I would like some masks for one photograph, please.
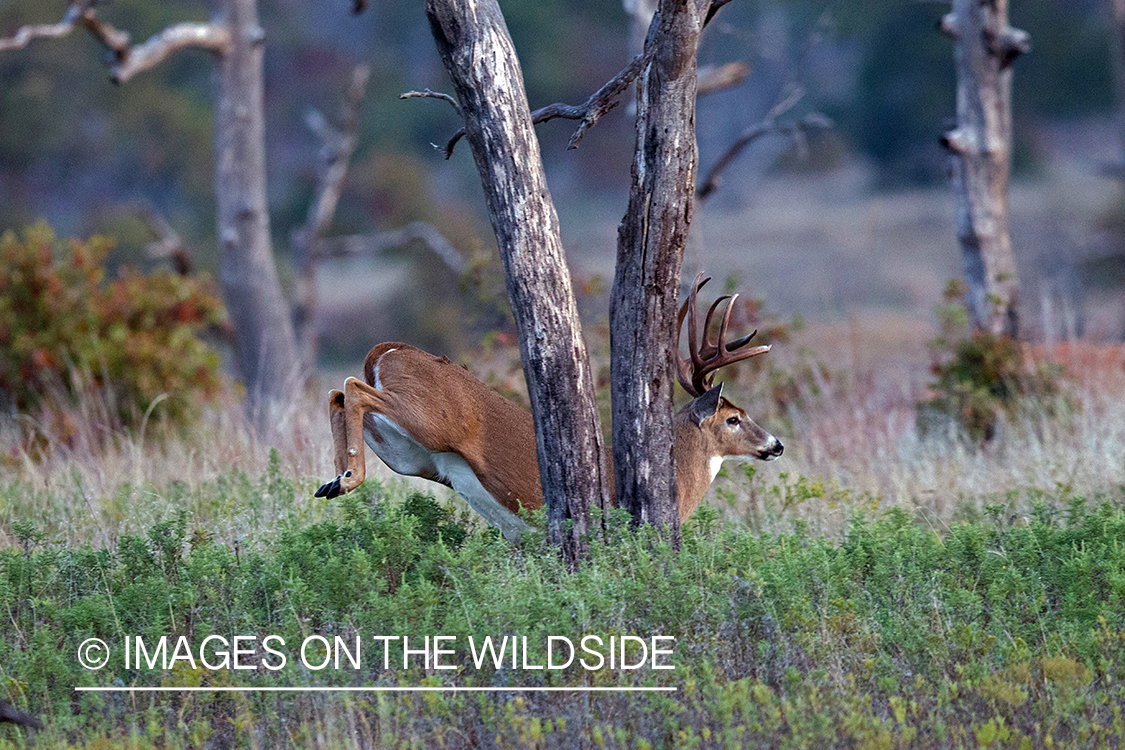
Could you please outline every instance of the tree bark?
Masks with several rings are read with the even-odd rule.
[[[617,262],[611,300],[611,377],[616,500],[640,523],[655,523],[678,547],[680,536],[674,454],[673,409],[676,354],[676,311],[682,259],[692,212],[697,163],[695,115],[697,77],[696,53],[709,2],[662,0],[645,45],[654,52],[638,83],[635,147],[629,205],[619,230]]]
[[[1008,223],[1008,192],[1012,143],[1011,93],[1012,61],[1030,48],[1027,33],[1008,26],[1008,0],[953,0],[953,11],[943,19],[942,30],[954,37],[957,84],[957,128],[944,136],[942,142],[951,152],[951,182],[955,198],[958,237],[962,253],[970,317],[974,330],[1015,337],[1018,333],[1018,285]]]
[[[215,175],[219,240],[221,252],[220,280],[225,302],[236,332],[236,360],[246,386],[251,410],[262,419],[269,403],[282,401],[292,396],[299,380],[300,364],[292,322],[279,284],[272,252],[266,196],[263,89],[263,31],[258,22],[256,0],[222,0],[223,21],[230,33],[230,48],[220,56],[221,75],[215,122]]]
[[[557,216],[549,194],[518,59],[496,0],[426,0],[426,11],[440,55],[455,87],[470,147],[482,181],[493,227],[498,241],[508,290],[518,330],[523,367],[536,428],[537,454],[547,510],[549,541],[563,548],[564,558],[572,565],[585,555],[591,502],[604,509],[609,502],[602,460],[602,438],[592,377],[560,236]]]
[[[1115,40],[1114,47],[1114,63],[1117,94],[1117,116],[1118,134],[1120,150],[1119,161],[1125,165],[1125,0],[1112,0],[1112,21]]]

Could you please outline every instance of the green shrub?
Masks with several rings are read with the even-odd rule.
[[[839,539],[797,531],[759,535],[697,515],[685,528],[682,552],[658,542],[650,528],[633,529],[622,511],[611,513],[609,541],[592,543],[589,561],[570,572],[537,531],[520,548],[508,544],[492,529],[470,529],[426,494],[390,501],[376,482],[340,499],[330,522],[286,527],[278,538],[240,548],[201,532],[199,519],[182,513],[101,549],[73,546],[26,523],[15,529],[21,545],[0,550],[0,697],[44,718],[37,747],[211,747],[204,737],[224,737],[224,747],[790,747],[1120,747],[1125,738],[1125,517],[1119,495],[1081,499],[1064,492],[1029,495],[1019,522],[1005,522],[1000,512],[936,532],[901,509],[853,518]],[[675,635],[675,671],[476,668],[465,646],[468,636],[527,636],[535,664],[548,634],[576,639],[586,635]],[[126,667],[120,655],[123,636],[188,638],[194,651],[208,635],[280,635],[291,658],[283,671]],[[675,686],[678,692],[658,695],[479,694],[285,695],[74,693],[74,686],[231,686]],[[392,645],[389,670],[370,637],[440,635],[456,636],[455,670],[403,669],[401,649]],[[362,669],[307,671],[296,662],[296,647],[311,633],[365,641]],[[285,480],[272,469],[256,483],[237,475],[223,485],[187,489],[186,506],[217,491],[267,494]],[[84,670],[76,660],[79,644],[94,636],[114,648],[114,659],[101,671]],[[0,749],[18,746],[17,730],[0,725]]]
[[[1043,362],[1034,367],[1027,365],[1021,343],[1008,336],[981,331],[970,332],[964,285],[956,280],[949,283],[945,292],[946,303],[938,309],[941,332],[929,345],[933,359],[931,370],[936,379],[930,386],[931,396],[919,404],[918,426],[923,435],[938,432],[951,421],[974,443],[983,443],[994,439],[1001,414],[1012,418],[1034,406],[1055,418],[1080,406],[1068,387],[1064,367]]]
[[[219,387],[219,356],[199,335],[222,319],[223,310],[208,281],[158,271],[145,276],[127,267],[116,280],[106,281],[106,256],[113,243],[104,237],[59,242],[44,223],[26,229],[22,239],[9,230],[0,237],[0,401],[21,412],[45,406],[66,408],[66,400],[98,395],[111,407],[109,416],[125,426],[135,425],[160,398],[163,412],[178,420],[190,415],[200,399],[215,395]]]

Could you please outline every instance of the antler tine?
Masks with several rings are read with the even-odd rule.
[[[732,343],[726,344],[726,349],[728,352],[732,352],[744,346],[755,337],[759,330],[755,329],[750,334],[739,339]]]
[[[712,356],[718,349],[718,343],[710,341],[710,333],[713,316],[718,307],[724,300],[731,299],[730,295],[724,295],[716,299],[711,306],[706,316],[703,328],[703,338],[701,354],[705,356]]]
[[[739,295],[735,294],[731,297],[722,317],[714,354],[708,358],[705,365],[693,380],[709,386],[713,382],[714,372],[721,368],[769,351],[771,347],[767,345],[754,347],[740,351],[753,337],[757,331],[730,344],[726,343],[726,339],[733,307]]]
[[[702,272],[696,276],[696,281],[689,295],[688,305],[689,327],[689,353],[693,365],[696,370],[705,364],[698,346],[697,326],[696,322],[697,292],[710,280],[710,276],[701,280]],[[693,377],[693,383],[698,387]]]
[[[695,381],[694,374],[698,372],[704,363],[698,351],[697,342],[695,313],[697,292],[709,281],[710,277],[704,278],[702,273],[698,273],[689,295],[689,299],[683,303],[677,317],[677,353],[678,351],[685,316],[689,316],[689,359],[683,359],[676,355],[677,367],[677,378],[684,390],[694,397],[700,396],[703,392]]]
[[[716,347],[720,355],[726,352],[726,348],[725,343],[731,315],[739,295],[734,293],[727,305],[721,320]]]

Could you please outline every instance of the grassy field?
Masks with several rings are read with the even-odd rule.
[[[679,556],[611,516],[611,537],[579,572],[567,572],[537,534],[517,549],[469,516],[464,505],[424,483],[399,481],[380,467],[363,490],[333,502],[314,500],[311,492],[331,471],[328,434],[319,396],[278,415],[268,435],[250,430],[234,402],[210,412],[196,429],[176,436],[104,435],[97,404],[82,405],[71,446],[38,457],[20,441],[18,422],[0,427],[0,698],[43,716],[47,727],[32,738],[36,747],[950,747],[1125,747],[1125,403],[1125,356],[1120,347],[1071,346],[1036,354],[1068,363],[1081,408],[1061,415],[1030,407],[984,449],[947,436],[919,438],[913,420],[927,381],[917,330],[843,323],[809,328],[802,340],[830,364],[831,378],[805,382],[799,405],[774,405],[764,379],[732,383],[739,402],[787,443],[784,461],[728,466],[687,529]],[[580,638],[674,635],[674,670],[476,668],[467,638],[526,636],[532,665],[542,663],[547,636]],[[178,662],[167,669],[126,668],[120,657],[126,636],[185,638],[194,649],[209,635],[266,637],[283,637],[290,657],[286,668],[237,671]],[[671,693],[417,693],[225,694],[75,693],[75,686],[665,686]],[[373,635],[456,637],[453,670],[384,668]],[[293,654],[308,635],[363,640],[367,655],[360,669],[306,669]],[[80,643],[95,636],[117,651],[105,669],[88,672],[76,660]],[[30,738],[16,728],[0,726],[0,748],[23,746]],[[797,345],[777,353],[779,367],[796,368]]]

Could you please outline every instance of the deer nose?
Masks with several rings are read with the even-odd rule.
[[[783,454],[784,448],[783,444],[778,440],[775,437],[772,444],[767,450],[769,458],[775,458],[780,456]]]

